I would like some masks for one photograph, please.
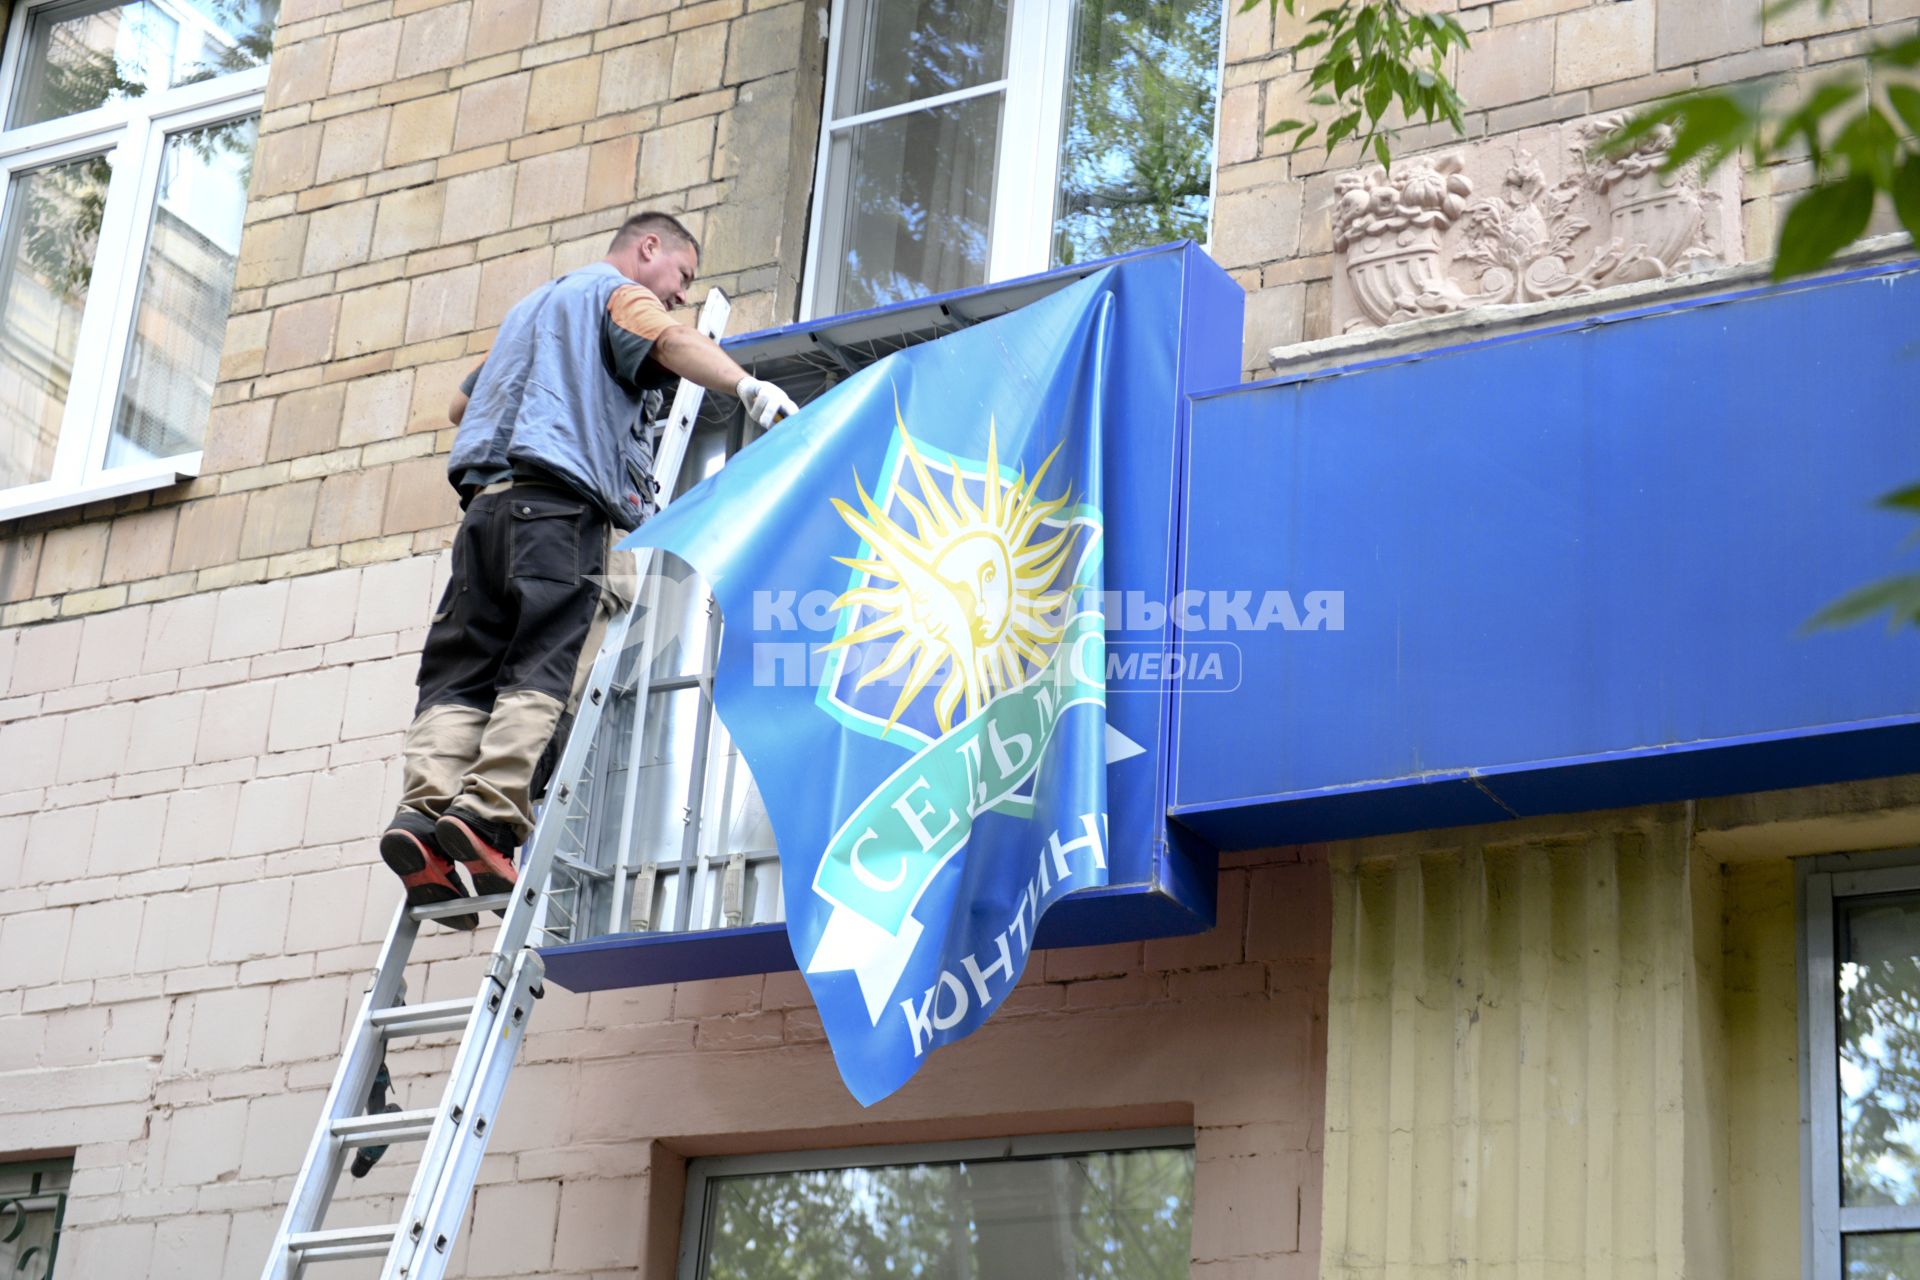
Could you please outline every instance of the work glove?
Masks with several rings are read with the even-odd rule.
[[[748,417],[763,429],[769,428],[780,419],[798,412],[798,406],[785,392],[772,383],[749,376],[742,379],[736,387],[736,394],[742,402]]]

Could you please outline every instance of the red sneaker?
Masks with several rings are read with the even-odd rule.
[[[477,896],[510,893],[518,882],[513,862],[514,843],[509,832],[499,826],[454,808],[440,819],[435,829],[440,847],[452,858],[463,863]]]
[[[381,837],[379,847],[382,859],[401,879],[409,906],[421,906],[469,897],[455,872],[453,863],[441,851],[426,817],[408,813],[400,815]],[[442,923],[456,930],[472,930],[478,926],[477,915],[467,914],[439,918]]]

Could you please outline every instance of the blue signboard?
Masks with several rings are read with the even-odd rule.
[[[715,702],[758,780],[779,841],[794,948],[778,926],[678,935],[624,935],[545,951],[550,977],[574,990],[791,967],[797,951],[826,1008],[836,999],[906,1048],[906,1061],[849,1081],[866,1097],[884,1094],[932,1044],[972,1028],[991,1004],[965,969],[968,957],[991,975],[1001,951],[1195,931],[1212,923],[1212,849],[1167,828],[1168,758],[1175,708],[1161,656],[1171,645],[1181,444],[1190,392],[1236,376],[1242,292],[1190,244],[1079,268],[1026,307],[866,366],[747,450],[647,529],[709,576],[726,619]],[[900,643],[938,593],[907,582],[921,566],[938,570],[928,582],[968,581],[963,611],[977,622],[993,611],[995,571],[1039,572],[986,554],[982,539],[939,534],[946,525],[1055,501],[1024,543],[1059,552],[1039,590],[1085,603],[1059,620],[1116,661],[1096,663],[1100,696],[1037,699],[1031,723],[994,723],[999,735],[949,742],[1009,695],[967,654]],[[970,815],[970,847],[1005,846],[1004,863],[1024,867],[1018,883],[981,880],[990,857],[959,857],[938,837],[912,858],[897,851],[946,830],[935,795],[949,773],[977,791],[987,764],[1023,757],[1022,742],[1076,741],[1107,767],[1073,786],[1106,790],[1102,804],[1029,769]],[[750,368],[802,343],[877,330],[885,311],[745,338],[728,346]],[[832,630],[817,637],[780,631],[796,614],[778,603],[820,593],[835,601]],[[1049,641],[980,657],[1032,681],[1059,647]],[[1100,876],[1048,859],[1047,885],[1035,873],[1057,839],[1062,849],[1099,848]],[[946,955],[910,944],[940,921],[960,921],[962,946]],[[1031,879],[1049,904],[1009,939],[1012,903]],[[984,305],[977,294],[907,303],[897,310],[948,315]]]
[[[1899,554],[1906,521],[1872,507],[1896,485],[1920,480],[1920,272],[1911,265],[1757,290],[1288,380],[1275,380],[1198,398],[1185,477],[1184,587],[1191,600],[1263,602],[1286,593],[1257,627],[1230,609],[1185,633],[1191,648],[1231,648],[1239,679],[1233,686],[1193,684],[1180,697],[1173,811],[1177,822],[1223,849],[1496,820],[1920,770],[1920,635],[1878,626],[1808,631],[1811,617],[1850,589],[1912,566]]]

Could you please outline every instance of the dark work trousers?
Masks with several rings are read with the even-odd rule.
[[[516,480],[509,486],[490,486],[472,500],[453,543],[451,578],[430,626],[421,656],[416,716],[405,737],[402,808],[436,819],[452,806],[526,836],[532,825],[531,801],[536,767],[588,668],[607,615],[608,521],[596,506],[565,488]]]

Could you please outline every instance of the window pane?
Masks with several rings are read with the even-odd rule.
[[[145,0],[130,3],[86,3],[49,6],[34,13],[29,26],[22,65],[24,69],[10,124],[17,128],[221,74],[267,64],[280,0],[180,0],[164,5]]]
[[[249,118],[171,136],[166,143],[132,337],[105,463],[110,467],[197,450],[211,405],[229,308],[257,124]]]
[[[111,174],[105,155],[86,157],[15,176],[7,189],[4,227],[0,229],[0,307],[6,318],[0,337],[0,488],[40,482],[50,478]]]
[[[837,42],[840,62],[833,115],[840,118],[902,104],[997,80],[1004,77],[1009,0],[848,0],[846,28]]]
[[[901,1165],[718,1178],[709,1182],[702,1274],[708,1280],[811,1280],[822,1275],[861,1280],[914,1276],[920,1280],[1016,1280],[1034,1275],[1069,1280],[1183,1280],[1189,1273],[1192,1150],[1162,1149],[1032,1159]]]
[[[829,199],[843,201],[822,252],[823,293],[815,312],[822,315],[856,310],[985,282],[1001,95],[996,93],[857,127],[834,137],[828,171]]]
[[[1222,8],[1216,0],[1078,0],[1052,253],[1054,265],[1065,265],[1183,238],[1204,241],[1208,226]]]
[[[1915,1280],[1920,1277],[1920,1233],[1886,1233],[1882,1234],[1847,1236],[1844,1247],[1846,1280]]]
[[[1851,1205],[1907,1205],[1920,1203],[1920,1080],[1920,895],[1861,899],[1840,912],[1837,1032],[1843,1204]]]
[[[55,1251],[71,1169],[70,1160],[8,1165],[0,1165],[0,1275],[12,1280],[45,1280],[52,1275]]]

